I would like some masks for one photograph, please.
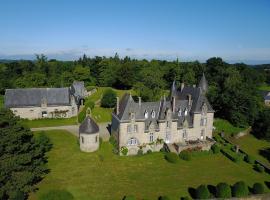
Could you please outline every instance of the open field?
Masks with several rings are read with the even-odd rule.
[[[215,119],[214,120],[214,125],[216,129],[215,132],[220,133],[222,131],[224,131],[226,135],[234,135],[240,132],[245,130],[246,129],[247,129],[247,127],[245,128],[241,128],[233,126],[231,123],[226,120],[217,118]]]
[[[64,189],[72,193],[76,199],[81,200],[87,199],[96,200],[102,199],[103,200],[109,199],[118,200],[122,199],[124,195],[133,194],[139,199],[145,198],[150,199],[156,199],[161,195],[167,195],[176,200],[180,197],[188,195],[188,187],[196,187],[201,184],[210,184],[215,185],[220,182],[227,182],[231,184],[241,180],[245,181],[250,185],[256,182],[263,182],[270,179],[270,174],[254,172],[252,166],[242,161],[238,164],[233,162],[221,154],[213,155],[208,155],[197,157],[191,161],[184,161],[180,160],[178,164],[172,164],[164,160],[164,155],[160,152],[142,156],[122,157],[113,154],[111,144],[104,142],[101,146],[100,150],[94,153],[86,153],[80,152],[76,137],[65,131],[47,131],[46,133],[50,138],[53,144],[53,148],[48,154],[49,161],[48,166],[51,171],[38,186],[39,190],[35,193],[30,195],[31,200],[38,199],[39,196],[52,189]]]
[[[241,149],[255,158],[261,161],[266,164],[270,167],[270,162],[266,158],[261,155],[260,151],[261,151],[267,148],[270,148],[270,142],[269,142],[265,140],[260,140],[254,137],[254,136],[250,134],[248,135],[247,135],[237,139],[230,139],[230,141],[234,143],[239,145]]]

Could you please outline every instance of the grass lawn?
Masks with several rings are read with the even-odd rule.
[[[237,139],[230,139],[231,141],[232,142],[239,145],[241,149],[255,158],[261,161],[266,164],[270,167],[270,163],[266,158],[261,155],[260,154],[260,150],[267,149],[265,148],[270,148],[270,142],[269,142],[265,140],[260,140],[254,137],[254,136],[250,134],[248,135],[247,135]]]
[[[0,107],[1,109],[4,105],[4,96],[2,95],[0,95]]]
[[[265,91],[270,91],[270,85],[264,84],[266,85],[263,85],[257,88],[260,90]]]
[[[226,120],[217,118],[215,119],[214,120],[214,125],[216,129],[215,132],[220,133],[222,131],[224,131],[226,135],[233,135],[245,130],[246,129],[247,129],[247,127],[245,128],[241,128],[233,126],[231,123]]]
[[[175,200],[183,196],[188,195],[188,187],[196,187],[201,184],[210,184],[215,185],[220,182],[227,182],[231,184],[241,180],[245,181],[250,185],[256,182],[262,182],[270,179],[270,174],[254,172],[252,166],[244,162],[237,164],[233,162],[221,154],[202,156],[190,161],[184,161],[180,160],[178,164],[171,164],[164,160],[163,156],[160,152],[142,156],[122,157],[113,154],[111,144],[104,142],[101,146],[100,150],[94,153],[86,153],[80,152],[76,137],[64,131],[47,131],[46,133],[50,138],[53,144],[53,148],[48,154],[48,166],[51,171],[38,186],[39,190],[37,192],[30,195],[30,199],[34,200],[39,198],[39,196],[52,189],[64,189],[72,193],[76,199],[81,200],[107,200],[121,200],[125,194],[134,195],[139,199],[145,198],[150,199],[156,199],[161,195],[167,195]]]
[[[74,117],[70,118],[63,118],[55,119],[51,118],[45,119],[27,120],[22,120],[22,123],[28,127],[30,128],[47,127],[60,126],[69,125],[73,125],[77,124],[77,117]]]

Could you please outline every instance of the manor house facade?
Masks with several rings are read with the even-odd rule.
[[[206,94],[208,87],[208,83],[203,73],[203,75],[198,86],[186,86],[182,83],[180,87],[176,86],[175,81],[172,85],[169,97],[163,98],[159,101],[155,102],[142,102],[140,96],[138,102],[134,101],[131,95],[125,94],[121,101],[117,100],[117,105],[112,115],[111,134],[117,139],[120,154],[123,149],[128,149],[128,155],[133,155],[137,154],[140,148],[145,154],[149,149],[152,151],[159,151],[165,143],[167,147],[175,148],[176,152],[180,152],[182,150],[187,148],[206,144],[209,149],[212,144],[212,133],[213,127],[214,111],[207,99]]]

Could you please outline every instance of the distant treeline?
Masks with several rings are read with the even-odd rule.
[[[244,126],[252,124],[262,107],[261,104],[262,100],[257,90],[257,86],[270,81],[268,72],[257,66],[254,68],[242,63],[238,64],[229,64],[225,62],[220,58],[210,58],[204,64],[197,61],[191,62],[181,62],[178,60],[171,61],[159,60],[139,60],[128,57],[120,58],[116,53],[114,57],[100,57],[98,56],[91,58],[84,55],[78,60],[74,61],[68,61],[48,60],[45,55],[37,55],[35,61],[27,61],[25,60],[0,63],[0,93],[3,94],[6,88],[45,87],[58,87],[69,86],[75,80],[84,81],[87,86],[109,86],[120,89],[129,89],[134,88],[144,101],[153,101],[158,100],[165,90],[168,90],[175,79],[179,85],[181,81],[189,85],[197,84],[204,71],[210,86],[208,97],[216,112],[216,116],[227,119],[234,124],[238,126]]]

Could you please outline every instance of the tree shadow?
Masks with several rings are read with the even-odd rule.
[[[265,185],[270,189],[270,182],[269,181],[265,181]]]
[[[193,199],[196,199],[196,189],[191,187],[190,188],[189,186],[188,191],[190,195]]]
[[[210,192],[212,197],[215,197],[216,195],[216,187],[212,185],[207,185],[207,187],[209,191]]]
[[[106,129],[108,130],[110,137],[111,135],[111,124],[109,123],[106,127]]]
[[[265,158],[269,161],[270,161],[270,148],[265,148],[267,149],[263,149],[259,150],[259,154]]]

